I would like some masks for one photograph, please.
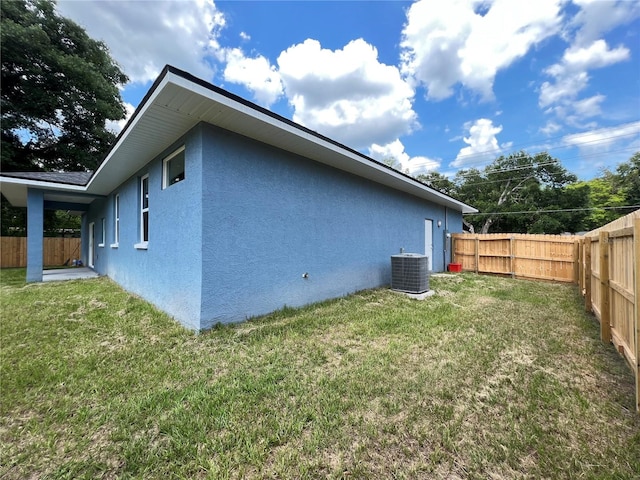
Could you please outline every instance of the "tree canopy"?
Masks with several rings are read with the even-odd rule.
[[[16,0],[0,2],[1,16],[0,34],[1,62],[1,91],[2,123],[1,127],[2,169],[6,171],[62,170],[77,171],[94,169],[113,143],[116,136],[105,127],[108,120],[122,120],[125,116],[125,109],[117,87],[129,80],[111,57],[105,44],[90,38],[78,24],[57,14],[52,0]]]
[[[586,182],[578,182],[577,177],[566,170],[557,159],[544,152],[532,155],[522,151],[506,156],[501,156],[485,168],[460,170],[452,180],[436,172],[418,176],[420,181],[479,209],[481,214],[464,216],[464,221],[468,230],[478,233],[512,232],[517,233],[543,233],[552,234],[590,230],[601,226],[631,211],[629,208],[611,208],[640,204],[640,153],[635,153],[628,162],[620,164],[614,172],[605,169],[599,177]]]
[[[587,229],[594,229],[612,221],[640,206],[640,152],[636,152],[629,160],[618,165],[614,171],[605,168],[600,176],[589,181],[580,183],[589,188],[589,205],[593,208],[586,220]]]

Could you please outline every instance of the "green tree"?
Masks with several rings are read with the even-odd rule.
[[[640,205],[640,152],[636,152],[629,160],[618,165],[614,171],[605,168],[599,177],[581,183],[589,188],[589,205],[592,209],[586,221],[586,228],[590,230],[600,227],[629,213],[639,207],[629,208],[623,207]]]
[[[105,45],[90,38],[80,26],[56,13],[55,3],[49,0],[13,0],[0,2],[1,108],[1,169],[5,171],[28,171],[55,170],[78,171],[95,169],[114,141],[116,136],[106,128],[106,120],[119,120],[125,118],[125,111],[117,86],[129,80],[111,57]],[[24,209],[12,208],[2,196],[1,209],[1,235],[24,235],[26,230],[26,217]],[[79,228],[79,219],[61,212],[47,211],[45,217],[45,233],[52,234],[63,228]]]
[[[125,118],[125,109],[117,87],[129,80],[111,57],[105,44],[90,38],[82,28],[70,20],[58,15],[52,0],[15,0],[0,2],[1,88],[2,123],[1,130],[2,169],[8,171],[68,170],[69,171],[94,170],[115,139],[114,134],[106,129],[106,120],[119,120]]]
[[[618,165],[614,178],[614,184],[624,197],[625,205],[640,205],[640,151],[634,153],[628,162]]]
[[[456,195],[456,186],[454,182],[444,175],[437,172],[427,172],[429,173],[417,175],[416,179],[432,188],[448,195]]]
[[[611,172],[605,171],[602,176],[579,184],[589,189],[589,195],[588,206],[592,208],[588,216],[585,221],[585,230],[592,230],[600,227],[618,218],[622,215],[622,210],[610,209],[612,207],[616,207],[625,205],[625,198],[618,190],[615,185],[615,181]]]
[[[464,220],[469,229],[478,233],[501,232],[542,233],[557,233],[582,230],[586,213],[578,211],[570,212],[545,212],[545,210],[564,210],[584,207],[588,198],[588,188],[578,188],[568,191],[567,187],[575,183],[577,178],[563,167],[558,160],[543,152],[532,156],[522,151],[505,157],[501,156],[482,170],[474,169],[459,171],[454,179],[456,185],[455,194],[459,199],[479,209],[482,214],[466,216]],[[517,212],[535,212],[518,214]]]

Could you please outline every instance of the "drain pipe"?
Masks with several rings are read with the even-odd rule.
[[[449,240],[448,235],[449,230],[448,227],[448,210],[446,206],[445,207],[444,215],[445,219],[444,226],[445,226],[444,231],[444,238],[443,261],[444,269],[446,272],[447,268],[447,258],[448,244]]]

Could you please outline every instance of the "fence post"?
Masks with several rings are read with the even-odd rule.
[[[455,246],[456,240],[455,234],[451,235],[451,259],[452,263],[457,263],[457,257],[458,257]],[[447,268],[445,264],[445,269]]]
[[[610,309],[609,266],[609,232],[600,232],[599,238],[600,260],[600,293],[601,303],[600,307],[601,319],[600,323],[601,339],[603,342],[609,344],[611,340]]]
[[[584,274],[585,280],[585,308],[586,312],[590,313],[592,312],[591,289],[592,283],[591,260],[592,247],[591,244],[592,240],[590,236],[585,239],[585,251],[584,255],[585,259],[585,270]]]
[[[478,237],[476,235],[475,242],[475,273],[478,274],[479,272],[479,244],[480,242]]]
[[[640,414],[640,218],[635,218],[634,223],[633,249],[635,280],[634,301],[635,335],[635,355],[636,361],[635,372],[636,400],[636,409]]]

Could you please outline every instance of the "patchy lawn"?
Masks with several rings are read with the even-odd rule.
[[[289,309],[239,325],[195,335],[105,278],[25,286],[23,269],[1,271],[0,476],[4,478],[114,478],[119,477],[217,478],[640,478],[640,417],[634,411],[634,378],[614,349],[599,342],[596,319],[585,314],[576,287],[463,274],[431,278],[437,295],[421,302],[381,288],[300,309]]]

